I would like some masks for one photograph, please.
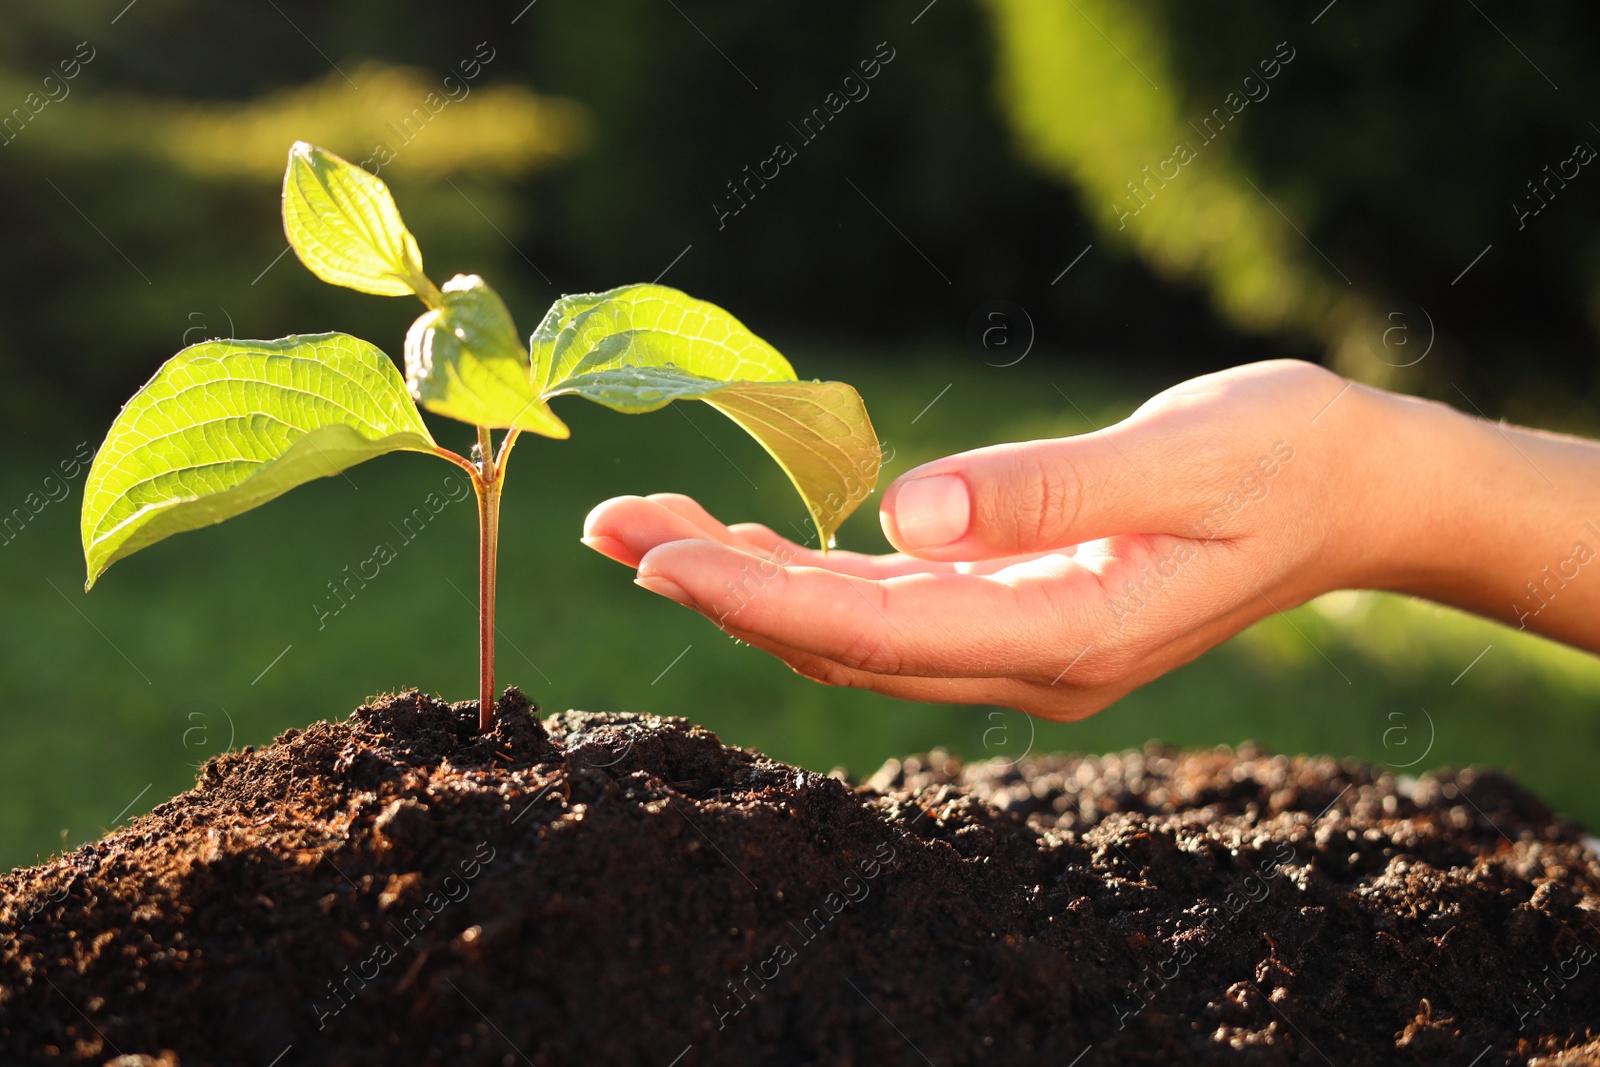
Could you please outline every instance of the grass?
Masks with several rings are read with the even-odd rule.
[[[1358,757],[1412,773],[1443,763],[1504,767],[1560,809],[1600,826],[1589,762],[1600,746],[1600,660],[1457,613],[1388,596],[1340,593],[1266,622],[1081,724],[1044,724],[1007,710],[919,705],[814,684],[629,581],[630,574],[577,543],[587,509],[610,495],[675,490],[694,494],[720,515],[794,529],[805,514],[789,485],[761,450],[701,404],[630,418],[567,401],[571,442],[524,441],[511,468],[502,526],[500,675],[546,708],[621,709],[687,716],[735,742],[823,771],[840,765],[867,774],[886,758],[941,745],[970,757],[1014,757],[1026,750],[1111,751],[1155,738],[1190,747],[1258,740],[1274,750]],[[192,784],[196,765],[229,745],[263,744],[284,728],[342,716],[372,694],[412,685],[459,700],[475,694],[475,513],[468,497],[428,513],[427,494],[442,502],[450,466],[424,457],[400,454],[307,487],[229,524],[174,538],[117,565],[87,597],[77,533],[78,494],[49,505],[0,554],[7,623],[1,632],[0,865],[15,866],[94,837]],[[1120,381],[1035,357],[1006,370],[933,352],[880,364],[871,357],[816,356],[796,347],[801,372],[849,379],[860,387],[891,454],[888,477],[949,451],[1023,437],[1083,432],[1121,417],[1159,384]],[[82,436],[12,452],[0,479],[0,513],[21,504]],[[396,555],[333,616],[329,589],[382,543]],[[872,501],[843,530],[840,544],[873,550],[883,546]],[[428,520],[400,529],[419,506]]]

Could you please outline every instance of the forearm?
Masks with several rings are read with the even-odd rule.
[[[1600,653],[1600,443],[1488,422],[1441,405],[1364,389],[1358,407],[1364,407],[1375,499],[1362,526],[1372,551],[1358,554],[1364,585],[1422,596]]]

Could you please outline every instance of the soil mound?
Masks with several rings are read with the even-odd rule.
[[[474,1064],[790,1064],[1413,1063],[1586,1063],[1600,1061],[1600,864],[1573,827],[1500,775],[1459,771],[1402,780],[1350,762],[1269,756],[1252,749],[1182,753],[1155,747],[1097,758],[1048,757],[964,766],[939,754],[889,764],[859,787],[737,749],[681,719],[569,712],[541,720],[512,690],[490,735],[475,736],[475,704],[450,705],[410,692],[206,764],[196,788],[97,843],[0,878],[0,1062],[139,1065]]]

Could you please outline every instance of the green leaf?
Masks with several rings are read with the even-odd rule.
[[[220,522],[268,501],[313,478],[332,476],[364,460],[395,450],[432,452],[437,448],[392,361],[374,346],[346,334],[319,334],[264,341],[212,341],[192,346],[173,356],[121,410],[93,462],[84,486],[82,532],[89,586],[115,561],[173,534]]]
[[[775,458],[797,488],[827,548],[840,525],[875,489],[881,460],[880,446],[858,393],[844,382],[799,382],[786,359],[724,310],[665,287],[647,285],[563,298],[550,311],[532,338],[534,377],[546,398],[572,393],[626,413],[651,412],[676,399],[702,399],[744,428]]]
[[[306,267],[323,281],[377,295],[394,296],[417,295],[436,307],[438,292],[424,274],[418,244],[405,226],[387,186],[379,178],[333,154],[301,141],[291,147],[283,185],[282,212],[287,240]]]
[[[551,308],[533,336],[534,380],[540,384],[541,393],[550,394],[563,382],[583,374],[621,367],[675,366],[694,375],[718,380],[793,381],[797,376],[785,358],[726,311],[674,289],[653,285],[632,285],[594,294],[564,297]]]
[[[843,382],[799,381],[790,383],[736,382],[701,398],[742,427],[773,456],[797,488],[818,531],[822,549],[833,547],[836,531],[855,509],[875,491],[881,464],[881,447],[861,398],[854,388]]]
[[[407,380],[411,393],[427,410],[477,426],[524,429],[555,438],[568,438],[570,431],[537,394],[530,379],[530,357],[520,340],[509,312],[497,294],[476,275],[457,276],[443,286],[440,306],[426,312],[415,321],[407,336],[405,350]]]

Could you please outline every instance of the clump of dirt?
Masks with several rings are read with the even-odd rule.
[[[408,693],[206,764],[196,787],[100,842],[0,878],[0,1062],[147,1065],[453,1064],[771,1064],[1430,1063],[1582,1063],[1600,1058],[1600,864],[1573,827],[1502,776],[1464,771],[1403,780],[1351,763],[1219,750],[1186,754],[1155,747],[1097,758],[1047,757],[967,766],[939,754],[888,764],[861,787],[742,751],[681,719],[569,712],[542,721],[514,690],[501,704],[493,733],[475,736],[476,708]]]

